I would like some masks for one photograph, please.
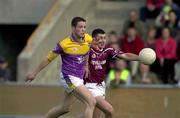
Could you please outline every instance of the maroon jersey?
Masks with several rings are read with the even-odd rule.
[[[115,50],[114,48],[105,48],[100,51],[95,49],[96,48],[91,48],[89,55],[89,76],[85,81],[89,83],[96,83],[100,84],[104,80],[106,76],[108,63],[107,62],[108,59],[113,58],[117,55],[120,54],[124,53],[123,52]]]

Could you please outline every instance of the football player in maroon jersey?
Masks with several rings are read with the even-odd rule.
[[[86,83],[85,85],[89,90],[95,98],[97,103],[96,108],[95,107],[93,118],[99,118],[100,116],[100,110],[104,112],[106,118],[112,118],[113,112],[114,111],[112,105],[106,100],[105,99],[105,88],[106,88],[104,80],[105,80],[106,76],[107,68],[108,64],[108,60],[114,58],[122,59],[130,61],[139,61],[139,59],[138,55],[130,53],[125,53],[121,51],[115,49],[111,47],[106,47],[106,34],[104,30],[100,29],[94,29],[92,33],[93,41],[95,45],[93,45],[89,53],[89,58],[88,63],[85,70],[86,70],[85,79],[84,79]]]

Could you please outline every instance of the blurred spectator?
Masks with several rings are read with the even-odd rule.
[[[160,10],[162,6],[165,2],[165,0],[146,0],[146,6],[145,6],[140,9],[140,18],[142,21],[146,21],[148,19],[154,19],[159,15],[160,11]]]
[[[172,0],[165,0],[165,4],[163,5],[162,10],[165,11],[169,10],[168,6],[169,8],[170,6],[170,10],[178,11],[179,10],[179,6]]]
[[[6,61],[3,57],[0,57],[0,83],[2,83],[10,81],[11,77],[10,71],[8,67],[8,63]]]
[[[116,31],[110,31],[109,36],[108,42],[109,44],[114,43],[119,43],[119,41],[118,36]]]
[[[180,5],[180,1],[178,0],[174,0],[174,4],[175,2],[179,7]]]
[[[174,37],[177,41],[179,39],[180,35],[179,36],[180,28],[180,21],[178,19],[174,10],[172,10],[167,14],[169,15],[164,18],[160,19],[159,18],[159,22],[157,18],[156,25],[158,28],[158,32],[160,32],[161,28],[164,27],[169,27],[171,32],[172,37]]]
[[[178,44],[177,50],[177,54],[178,60],[175,64],[174,70],[175,68],[175,80],[177,80],[178,84],[179,87],[180,85],[180,41]]]
[[[150,71],[149,65],[140,64],[139,68],[139,72],[137,73],[133,79],[133,84],[160,84],[161,83],[158,78],[156,74]]]
[[[126,61],[122,60],[118,60],[120,59],[116,60],[114,66],[115,64],[115,68],[111,69],[108,74],[107,80],[107,84],[108,86],[110,85],[114,87],[120,85],[118,84],[123,84],[130,85],[131,83],[131,77],[130,72],[127,68],[127,64]]]
[[[156,39],[156,44],[155,48],[157,56],[157,60],[159,65],[157,65],[157,72],[158,74],[159,70],[161,70],[162,71],[161,76],[162,74],[161,78],[163,82],[163,83],[167,84],[168,83],[175,83],[174,78],[174,65],[177,58],[176,51],[177,47],[177,43],[176,43],[175,39],[170,36],[170,29],[166,27],[165,26],[162,30],[162,32],[161,36],[157,41]],[[158,69],[159,67],[160,69]]]
[[[111,47],[117,50],[120,50],[120,47],[118,43],[113,43],[109,44],[109,47]]]
[[[127,36],[126,34],[125,36],[122,40],[122,42],[121,47],[123,52],[130,52],[138,55],[140,51],[140,50],[144,48],[144,43],[142,39],[137,33],[136,29],[133,27],[129,27],[127,32]],[[138,68],[138,62],[136,61],[131,61],[130,64],[131,72],[133,77],[136,73]]]
[[[140,51],[143,47],[144,49],[144,43],[142,39],[137,33],[137,31],[135,27],[129,27],[127,31],[127,36],[126,34],[124,38],[123,36],[121,47],[122,47],[122,51],[126,52],[130,52],[135,54],[139,54]]]
[[[169,15],[169,18],[166,22],[165,26],[168,26],[171,30],[172,36],[176,39],[178,39],[179,36],[178,35],[180,31],[180,22],[177,17],[175,11],[171,10],[168,15]]]
[[[145,46],[146,48],[150,48],[155,50],[155,46],[156,36],[156,28],[154,27],[152,27],[148,29],[147,36],[144,43],[145,43]]]
[[[161,27],[170,20],[171,16],[170,15],[172,14],[168,14],[172,11],[174,12],[173,17],[173,19],[177,19],[179,17],[179,13],[180,14],[178,5],[173,2],[173,0],[165,0],[165,3],[162,8],[161,11],[156,20],[156,26]]]
[[[120,45],[117,44],[120,44],[120,41],[116,32],[115,31],[111,31],[109,34],[108,41],[107,47],[108,45],[108,47],[112,47],[118,50],[120,49]]]
[[[145,43],[145,47],[147,48],[151,48],[151,49],[155,50],[156,35],[157,31],[155,27],[150,27],[152,28],[149,28],[147,33],[147,37],[144,43]],[[157,73],[155,72],[157,72],[159,68],[156,67],[158,66],[156,66],[158,62],[156,60],[154,63],[150,65],[150,71]]]
[[[165,21],[166,24],[165,25],[169,26],[171,28],[176,28],[180,29],[180,26],[179,21],[177,17],[176,12],[173,10],[172,10],[168,13],[168,17],[166,23]]]
[[[145,30],[146,32],[144,24],[140,19],[139,21],[139,17],[138,14],[136,10],[131,10],[129,13],[129,18],[124,21],[122,29],[122,33],[124,36],[127,32],[129,27],[135,27],[137,31],[138,34],[143,37],[145,36]]]

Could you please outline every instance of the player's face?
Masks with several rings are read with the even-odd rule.
[[[85,34],[86,30],[86,22],[81,21],[77,23],[76,27],[73,27],[73,31],[76,35],[78,37],[83,38]]]
[[[99,48],[101,49],[105,47],[106,43],[106,34],[98,34],[95,38],[95,39],[97,43]]]

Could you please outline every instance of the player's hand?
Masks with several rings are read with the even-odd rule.
[[[27,75],[26,78],[26,82],[30,82],[35,79],[36,75],[32,73],[32,74]]]

